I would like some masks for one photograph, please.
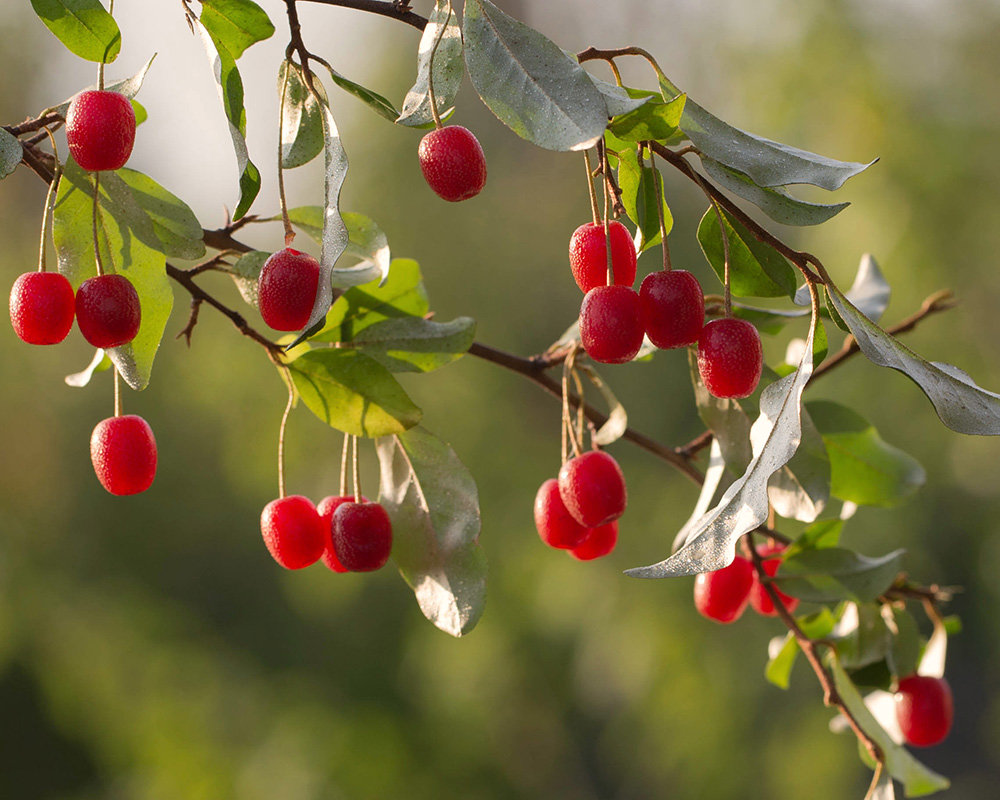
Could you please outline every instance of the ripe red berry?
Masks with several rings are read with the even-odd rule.
[[[392,533],[391,522],[386,511],[379,503],[363,502],[348,502],[339,505],[333,513],[332,524],[333,546],[339,561],[348,571],[359,572],[373,571],[382,567],[389,558],[392,546]]]
[[[332,517],[337,508],[344,503],[356,501],[352,494],[343,496],[328,496],[322,499],[316,507],[323,523],[324,537],[324,549],[321,558],[325,566],[335,572],[342,573],[349,571],[340,562],[333,547],[332,534]],[[362,496],[361,501],[369,502],[368,498]]]
[[[682,347],[697,343],[702,332],[704,321],[704,298],[700,284],[692,274],[684,270],[650,272],[642,281],[639,292],[642,322],[647,336],[657,348],[668,349]]]
[[[553,548],[570,549],[582,543],[589,533],[589,529],[583,526],[572,517],[561,499],[558,483],[555,479],[549,479],[541,485],[536,495],[534,506],[534,515],[535,525],[541,540]]]
[[[72,288],[67,278],[58,272],[28,272],[18,277],[11,290],[9,305],[11,323],[18,336],[28,344],[47,345],[59,343],[65,338],[72,326],[75,312],[75,300]]]
[[[735,318],[722,318],[711,321],[704,326],[699,342],[698,353],[698,365],[702,380],[710,393],[718,398],[743,398],[753,393],[757,386],[762,372],[763,360],[761,340],[755,327],[747,321]]]
[[[122,275],[109,273],[87,279],[80,285],[76,295],[76,316],[81,333],[88,342],[96,347],[107,349],[125,344],[135,338],[141,323],[141,307],[139,297],[132,283]]]
[[[588,355],[596,361],[604,363],[624,363],[633,359],[642,345],[644,334],[641,318],[639,297],[629,286],[598,286],[588,291],[583,300],[580,315],[580,332],[583,345]]]
[[[135,136],[136,122],[134,111],[128,99],[118,92],[89,90],[76,95],[70,103],[66,117],[66,133],[69,149],[73,157],[82,168],[89,171],[116,170],[125,165],[132,151]]]
[[[316,508],[308,498],[296,494],[270,501],[261,513],[261,531],[267,549],[278,564],[288,569],[300,569],[315,563],[320,557],[324,548],[324,541],[328,536]]]
[[[588,529],[586,538],[578,545],[570,550],[570,554],[578,560],[587,561],[602,557],[609,554],[617,544],[618,536],[618,524],[616,520],[596,528]]]
[[[576,521],[588,528],[596,528],[618,519],[624,512],[627,502],[627,495],[623,473],[614,458],[603,451],[589,451],[565,462],[559,472],[558,483],[560,496],[567,510]]]
[[[951,728],[953,720],[953,699],[949,684],[945,679],[926,676],[912,675],[901,680],[895,696],[896,716],[905,740],[911,745],[925,747],[937,744],[945,739]]]
[[[737,555],[731,565],[712,572],[699,574],[696,578],[694,588],[694,601],[696,609],[707,618],[726,624],[736,621],[743,613],[750,599],[751,588],[754,584],[754,570],[750,561]]]
[[[585,293],[596,287],[608,285],[608,267],[605,229],[603,223],[587,223],[577,228],[572,235],[569,244],[569,259],[572,272],[578,286]],[[637,257],[631,234],[621,222],[612,221],[608,223],[607,236],[610,240],[613,270],[613,284],[631,287],[635,281]]]
[[[766,616],[777,616],[778,614],[770,595],[760,581],[756,570],[753,570],[753,584],[750,594],[750,605],[760,614]],[[760,551],[764,572],[770,577],[774,577],[778,570],[782,560],[780,556],[784,549],[772,547]],[[794,612],[800,602],[798,598],[791,597],[772,584],[776,590],[777,594],[783,605],[790,614]]]
[[[462,126],[453,125],[433,130],[423,137],[418,148],[418,158],[423,175],[431,189],[444,200],[454,202],[469,199],[480,193],[485,185],[487,174],[484,152],[474,134]]]
[[[315,303],[319,282],[320,266],[317,260],[309,255],[287,247],[271,255],[265,262],[260,273],[258,287],[258,303],[260,312],[266,324],[278,331],[296,331],[302,329],[308,321]]]
[[[149,488],[155,477],[157,462],[157,450],[154,435],[149,425],[142,417],[135,415],[124,415],[103,419],[93,430],[90,445],[91,458],[96,475],[106,490],[112,494],[120,496],[140,493]]]

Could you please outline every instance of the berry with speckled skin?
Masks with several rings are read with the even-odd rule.
[[[457,202],[471,198],[480,193],[485,186],[487,174],[484,152],[474,134],[463,126],[452,125],[433,130],[423,137],[418,148],[418,158],[423,175],[431,189],[441,198],[450,202]]]
[[[704,327],[699,341],[698,354],[698,367],[702,379],[710,394],[720,398],[743,398],[753,393],[759,382],[762,373],[763,359],[761,340],[756,328],[747,321],[735,318],[722,318],[711,321]]]
[[[534,519],[537,531],[542,541],[554,548],[571,549],[582,543],[590,531],[574,519],[566,508],[561,498],[557,480],[549,479],[541,485],[536,495],[534,506]]]
[[[760,580],[756,570],[753,570],[753,584],[750,594],[750,604],[757,613],[766,616],[778,616],[778,612],[768,592]],[[763,560],[763,569],[767,576],[774,577],[780,566],[782,560],[780,556],[785,547],[768,547],[760,551],[760,555]],[[793,614],[799,604],[799,599],[788,595],[783,592],[774,585],[779,599],[789,614]]]
[[[50,345],[63,341],[72,327],[75,311],[75,298],[71,285],[64,275],[54,272],[32,272],[19,275],[12,288],[9,303],[11,323],[19,338],[29,344]]]
[[[90,445],[91,458],[96,475],[106,490],[112,494],[121,496],[140,493],[149,488],[155,477],[157,462],[157,450],[154,435],[149,425],[142,417],[135,415],[124,415],[103,419],[93,430]]]
[[[585,295],[581,308],[579,325],[582,343],[587,353],[593,360],[604,363],[624,363],[633,359],[642,346],[644,331],[641,319],[639,297],[629,286],[597,286]]]
[[[379,503],[365,502],[347,502],[339,505],[333,513],[332,522],[333,546],[339,561],[348,571],[357,572],[373,571],[383,567],[390,557],[392,545],[392,527],[388,514]]]
[[[927,676],[912,675],[901,680],[894,696],[897,720],[906,742],[917,747],[926,747],[938,744],[946,738],[951,728],[954,714],[952,692],[946,679]]]
[[[688,346],[697,343],[702,332],[704,321],[704,298],[700,284],[692,274],[684,270],[676,270],[652,272],[643,279],[639,292],[641,315],[644,329],[651,342],[661,349],[670,349]]]
[[[696,609],[705,617],[724,624],[732,623],[742,615],[749,602],[751,590],[754,584],[754,570],[750,561],[737,555],[731,565],[712,572],[699,574],[696,578],[694,588],[694,601]]]
[[[624,512],[627,502],[627,495],[623,473],[614,458],[605,452],[596,450],[587,452],[566,461],[560,470],[558,478],[558,485],[561,498],[570,515],[582,525],[588,528],[596,528],[618,519]]]
[[[261,515],[261,531],[267,549],[278,564],[292,570],[304,568],[316,562],[323,552],[325,539],[329,536],[317,510],[310,500],[303,496],[291,495],[271,501],[265,507]]]
[[[321,559],[325,566],[335,572],[342,573],[349,571],[340,562],[333,547],[332,534],[332,517],[337,508],[344,503],[355,502],[355,495],[346,495],[342,496],[328,496],[322,499],[316,507],[324,526],[324,549]],[[361,502],[369,502],[368,498],[361,496]]]
[[[66,114],[66,135],[70,152],[78,164],[85,170],[92,171],[116,170],[124,166],[132,151],[135,136],[136,122],[134,111],[127,97],[117,92],[90,90],[80,93],[72,99]]]
[[[588,529],[586,538],[578,545],[570,550],[570,554],[575,558],[582,561],[593,560],[604,556],[612,552],[617,543],[618,537],[618,524],[616,520],[596,528]]]
[[[77,322],[82,335],[93,346],[106,349],[126,344],[134,339],[139,330],[141,322],[141,308],[139,296],[129,279],[119,274],[108,273],[90,278],[84,281],[77,290],[75,305]]]
[[[569,244],[569,259],[572,273],[579,288],[585,293],[596,287],[608,285],[607,243],[603,223],[587,223],[577,228],[572,235]],[[607,237],[611,244],[614,284],[631,287],[635,281],[637,258],[631,234],[621,222],[611,221],[608,225]]]
[[[308,321],[314,305],[319,284],[320,266],[317,260],[311,256],[291,248],[286,248],[271,255],[265,262],[261,270],[258,286],[258,304],[261,315],[267,325],[278,331],[296,331],[302,329]]]

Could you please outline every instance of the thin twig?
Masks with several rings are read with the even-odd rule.
[[[405,23],[422,31],[428,22],[428,19],[410,10],[409,4],[400,2],[384,2],[380,0],[302,0],[306,2],[313,2],[326,5],[354,9],[388,17]]]

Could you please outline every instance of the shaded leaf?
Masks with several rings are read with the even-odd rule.
[[[454,103],[464,75],[463,49],[461,31],[458,19],[448,0],[437,0],[419,43],[416,81],[405,97],[402,110],[396,122],[408,126],[424,126],[433,123],[429,92],[431,73],[431,53],[434,52],[433,65],[433,86],[439,117],[445,120],[454,110]]]
[[[97,348],[94,356],[90,363],[85,369],[80,372],[68,375],[64,379],[66,384],[75,388],[81,388],[87,386],[95,373],[108,370],[112,365],[111,360],[102,348]]]
[[[725,481],[727,470],[718,438],[713,438],[709,453],[709,461],[704,476],[698,500],[688,520],[676,535],[670,550],[675,551],[681,547],[687,542],[690,535],[698,530],[698,525],[702,518],[714,505],[718,503],[725,489],[730,484]]]
[[[281,115],[282,163],[283,168],[296,168],[309,162],[323,151],[324,143],[322,112],[318,101],[306,84],[301,66],[284,60],[279,68],[278,81],[279,100],[283,98]],[[318,80],[313,82],[317,92],[325,98],[325,92]]]
[[[122,168],[113,173],[104,174],[101,181],[111,189],[120,180],[130,191],[132,199],[147,217],[161,249],[167,256],[191,260],[201,258],[207,252],[204,244],[202,226],[188,205],[147,175],[128,168]],[[146,242],[154,247],[156,243]]]
[[[782,590],[791,595],[807,601],[824,603],[850,600],[861,602],[873,600],[889,588],[901,570],[903,550],[898,550],[877,558],[872,558],[838,547],[820,549],[807,549],[784,559],[776,579]]]
[[[48,29],[74,54],[88,61],[109,63],[115,60],[120,51],[121,35],[118,25],[99,0],[30,0],[35,12]]]
[[[709,392],[702,379],[697,363],[697,355],[694,349],[688,348],[689,369],[698,415],[707,428],[713,432],[714,441],[718,443],[727,466],[737,474],[741,474],[753,458],[750,442],[751,421],[738,400],[730,398],[717,398]]]
[[[363,102],[385,119],[394,123],[399,115],[398,111],[390,101],[383,96],[347,78],[328,65],[323,66],[327,66],[327,70],[334,84]]]
[[[260,272],[264,264],[271,254],[263,251],[252,251],[242,255],[229,270],[238,289],[245,302],[255,307],[258,307],[258,289]]]
[[[825,507],[831,495],[831,463],[823,440],[805,407],[801,411],[801,443],[792,459],[772,476],[768,484],[768,497],[778,516],[808,523],[814,522]],[[821,323],[817,323],[817,331],[821,330]],[[814,367],[818,362],[814,359]]]
[[[13,173],[20,162],[23,154],[23,150],[19,140],[7,131],[0,127],[0,180]]]
[[[605,447],[618,440],[625,432],[628,426],[628,422],[626,410],[607,384],[591,366],[582,363],[579,367],[603,397],[608,407],[608,420],[593,434],[592,443],[597,446]]]
[[[609,117],[614,117],[626,114],[638,108],[647,102],[652,97],[659,97],[655,93],[636,90],[640,96],[634,96],[624,88],[598,78],[589,73],[586,73],[603,98],[606,105]],[[567,55],[576,58],[571,53]]]
[[[758,241],[738,220],[723,212],[726,235],[729,242],[731,265],[731,290],[734,295],[763,297],[794,296],[796,289],[795,271],[785,258],[770,246]],[[697,236],[703,252],[718,276],[720,281],[724,280],[725,253],[718,218],[714,207],[709,207],[699,225]]]
[[[466,353],[474,340],[476,322],[468,317],[460,317],[446,324],[418,317],[404,317],[382,321],[368,327],[354,337],[353,342],[360,351],[376,359],[392,372],[428,372],[453,362]]]
[[[887,654],[887,662],[892,674],[898,677],[904,677],[916,673],[923,643],[917,623],[913,616],[904,606],[903,608],[890,608],[891,618],[890,628],[891,636],[890,648]]]

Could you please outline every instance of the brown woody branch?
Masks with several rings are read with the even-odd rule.
[[[301,0],[305,2],[313,2],[325,5],[347,8],[371,13],[391,18],[405,23],[422,31],[427,24],[428,19],[412,11],[409,3],[395,0]]]

